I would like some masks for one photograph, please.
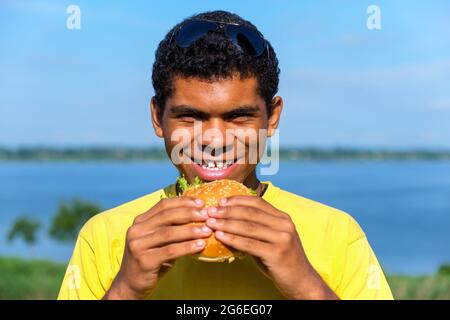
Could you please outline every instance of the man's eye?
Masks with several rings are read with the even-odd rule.
[[[180,115],[176,117],[177,120],[181,122],[192,123],[194,123],[196,121],[200,121],[202,120],[197,118],[199,117],[188,115]]]
[[[181,117],[177,118],[181,121],[186,122],[195,122],[197,119],[194,117],[186,116]]]
[[[239,123],[246,122],[250,121],[252,118],[248,116],[238,116],[230,118],[230,121]]]

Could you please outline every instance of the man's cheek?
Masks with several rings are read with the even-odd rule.
[[[251,164],[255,165],[258,163],[260,156],[260,150],[261,142],[259,138],[260,134],[258,129],[253,128],[241,129],[235,129],[236,142],[235,144],[237,149],[238,161],[239,164]]]
[[[166,149],[169,145],[168,149],[170,150],[170,158],[172,162],[176,165],[185,164],[189,158],[186,153],[190,147],[191,142],[190,135],[191,137],[190,130],[183,128],[179,128],[172,131],[169,138],[166,141]]]

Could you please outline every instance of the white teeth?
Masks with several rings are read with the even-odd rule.
[[[217,171],[218,170],[223,170],[233,163],[233,161],[228,161],[224,162],[220,161],[216,162],[212,161],[205,161],[202,163],[202,167],[205,169]]]

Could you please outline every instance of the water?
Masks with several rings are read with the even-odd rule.
[[[269,177],[273,183],[287,190],[343,210],[355,217],[365,231],[373,248],[385,270],[391,273],[401,273],[418,274],[435,272],[439,265],[450,261],[450,162],[354,162],[281,162],[279,175]],[[40,232],[38,244],[29,248],[21,242],[7,243],[5,239],[13,220],[22,214],[38,217],[47,227],[61,200],[69,200],[76,197],[97,202],[105,209],[113,207],[148,193],[174,181],[177,174],[172,166],[164,162],[99,162],[77,163],[35,162],[31,163],[9,162],[0,164],[0,255],[11,255],[38,258],[44,258],[65,262],[71,257],[72,244],[61,244],[49,239],[44,232]]]

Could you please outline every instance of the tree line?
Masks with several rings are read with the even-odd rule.
[[[141,148],[109,147],[87,147],[71,148],[37,147],[5,148],[0,147],[0,161],[101,161],[105,160],[128,161],[152,161],[167,160],[167,155],[165,150],[159,147]],[[349,148],[340,147],[334,148],[306,148],[282,147],[279,151],[280,159],[285,160],[400,160],[450,160],[450,150],[393,150]]]

